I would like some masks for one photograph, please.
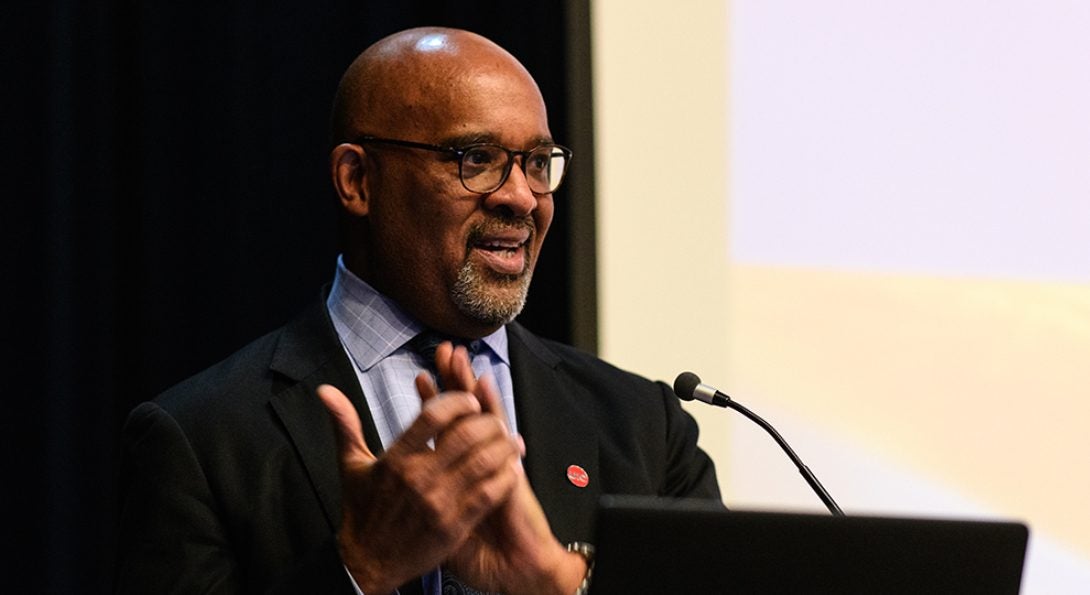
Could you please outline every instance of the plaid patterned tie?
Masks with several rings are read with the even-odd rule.
[[[455,346],[463,346],[468,350],[470,361],[481,349],[481,340],[468,340],[457,338],[430,330],[425,330],[411,339],[408,344],[415,352],[422,356],[429,371],[435,374],[435,354],[439,345],[445,341],[450,342]]]

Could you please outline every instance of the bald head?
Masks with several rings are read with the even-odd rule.
[[[436,118],[450,117],[444,108],[459,100],[467,84],[481,85],[512,84],[531,87],[538,103],[544,109],[537,86],[528,72],[510,53],[486,38],[464,30],[434,27],[425,27],[402,31],[383,38],[362,52],[345,72],[338,87],[333,107],[331,134],[333,143],[346,142],[362,134],[410,136],[414,130],[439,128]]]

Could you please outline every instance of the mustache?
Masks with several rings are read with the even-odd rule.
[[[499,232],[528,230],[527,246],[531,244],[536,234],[536,226],[532,217],[497,217],[493,216],[474,224],[469,232],[467,245],[473,245],[485,237]]]

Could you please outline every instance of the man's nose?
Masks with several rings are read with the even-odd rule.
[[[499,188],[486,196],[485,205],[487,209],[508,209],[513,216],[523,217],[532,213],[537,206],[538,197],[532,192],[520,163],[517,161],[511,164],[511,170],[507,178]]]

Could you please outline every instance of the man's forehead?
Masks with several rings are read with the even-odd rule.
[[[441,137],[465,139],[475,138],[477,142],[529,142],[529,137],[545,137],[549,135],[545,107],[537,86],[527,74],[508,65],[461,63],[451,67],[440,62],[402,73],[398,84],[387,87],[388,96],[384,102],[387,113],[398,120],[397,124],[413,127],[419,126],[431,128],[433,134]],[[515,128],[520,138],[512,139],[509,135]]]
[[[489,52],[447,51],[437,50],[433,52],[408,52],[383,60],[371,71],[367,86],[390,99],[419,103],[429,98],[444,102],[454,100],[469,90],[486,90],[492,93],[516,93],[531,87],[536,91],[536,84],[518,62]]]

